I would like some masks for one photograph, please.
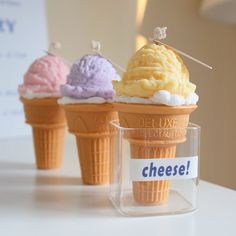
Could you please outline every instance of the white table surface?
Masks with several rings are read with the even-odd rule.
[[[236,191],[208,183],[204,181],[200,181],[199,202],[199,210],[193,213],[171,216],[151,217],[141,218],[125,217],[118,214],[111,204],[107,197],[108,187],[83,186],[81,182],[75,142],[72,135],[68,135],[66,139],[66,146],[64,162],[62,168],[58,170],[48,171],[39,171],[34,169],[34,157],[31,137],[16,139],[0,140],[0,235],[7,236],[15,235],[19,236],[76,235],[131,235],[140,236],[138,235],[185,236],[206,235],[210,236],[227,235],[232,236],[236,235]]]

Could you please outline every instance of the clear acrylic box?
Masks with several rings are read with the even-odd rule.
[[[190,212],[197,209],[197,192],[199,175],[200,143],[200,126],[191,123],[185,128],[122,128],[117,121],[111,122],[112,127],[115,131],[113,160],[111,163],[110,199],[115,207],[122,215],[131,216],[143,216],[166,215],[176,214]]]

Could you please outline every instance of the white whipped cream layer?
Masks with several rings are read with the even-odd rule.
[[[149,104],[161,104],[170,106],[187,105],[194,105],[198,102],[199,98],[197,94],[195,93],[190,94],[189,96],[185,98],[181,96],[169,93],[168,91],[164,90],[160,90],[156,93],[155,93],[153,97],[147,98],[134,97],[122,96],[116,96],[114,97],[113,102],[130,103]]]
[[[94,104],[101,104],[109,102],[112,102],[112,100],[107,100],[103,98],[99,97],[93,97],[85,99],[77,99],[69,97],[63,97],[59,99],[58,98],[58,103],[62,105],[67,104],[91,104],[89,103]]]
[[[155,93],[153,97],[149,98],[132,97],[126,96],[116,96],[112,99],[106,99],[99,97],[93,97],[86,99],[77,99],[69,97],[63,97],[59,99],[58,98],[58,103],[62,105],[67,104],[99,104],[116,102],[127,103],[151,104],[166,105],[170,106],[187,105],[194,105],[198,102],[199,98],[197,94],[195,93],[190,94],[189,96],[185,98],[181,96],[169,93],[169,92],[165,90],[161,90],[156,93]]]
[[[22,96],[24,98],[28,99],[41,98],[45,98],[56,97],[60,97],[60,94],[58,93],[33,93],[30,91],[25,92],[27,93],[23,93],[19,95]]]

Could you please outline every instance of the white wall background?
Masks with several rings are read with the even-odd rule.
[[[133,52],[134,47],[135,27],[135,8],[136,0],[121,0],[117,1],[111,0],[64,0],[47,0],[47,8],[50,40],[56,40],[61,42],[63,46],[61,52],[61,54],[70,60],[75,60],[87,53],[91,53],[90,43],[93,39],[101,42],[102,46],[102,52],[108,57],[110,57],[123,66],[125,66],[128,59]]]
[[[47,39],[47,33],[45,11],[45,5],[43,0],[27,1],[29,0],[20,0],[16,1],[0,1],[0,139],[19,137],[23,135],[29,135],[30,131],[29,127],[24,124],[24,116],[23,107],[19,100],[19,95],[17,91],[18,85],[22,83],[24,73],[35,58],[42,56],[43,53],[48,44]]]

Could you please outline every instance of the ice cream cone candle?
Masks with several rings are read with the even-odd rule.
[[[26,121],[32,128],[35,153],[37,168],[40,169],[50,169],[57,168],[61,166],[62,155],[64,143],[64,132],[66,123],[63,109],[58,105],[57,100],[59,97],[59,89],[61,84],[65,83],[67,74],[69,73],[69,68],[62,59],[52,53],[48,53],[47,55],[40,58],[33,62],[33,63],[29,68],[24,77],[24,82],[18,89],[20,96],[20,100],[23,102]]]
[[[121,81],[113,82],[116,93],[115,102],[115,106],[119,113],[120,126],[127,128],[143,128],[144,132],[133,132],[132,135],[125,136],[129,141],[130,145],[131,157],[135,159],[166,158],[174,158],[176,154],[176,144],[185,141],[185,129],[188,125],[190,113],[195,110],[198,97],[195,92],[196,86],[189,81],[189,74],[187,69],[180,57],[175,51],[164,45],[152,42],[146,45],[136,52],[129,61],[126,72],[124,73]],[[166,202],[168,198],[170,182],[167,180],[159,181],[137,181],[133,182],[133,195],[136,202],[143,204],[160,204]],[[156,135],[157,129],[164,129]],[[150,132],[145,132],[146,127]],[[168,135],[163,131],[167,131]]]
[[[115,110],[113,104],[108,102],[113,98],[115,92],[112,85],[112,80],[119,80],[119,76],[111,63],[106,58],[96,53],[89,55],[85,55],[74,63],[67,78],[67,83],[61,86],[61,93],[62,97],[59,102],[65,111],[69,129],[76,137],[79,158],[81,170],[82,179],[85,184],[97,185],[109,183],[110,171],[110,162],[112,158],[114,130],[111,130],[110,121],[118,118],[117,112]]]

